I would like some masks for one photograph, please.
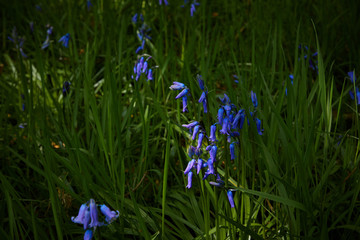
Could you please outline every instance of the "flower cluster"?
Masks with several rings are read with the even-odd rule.
[[[224,183],[217,172],[218,161],[217,157],[219,142],[222,141],[217,139],[217,134],[224,136],[229,145],[230,159],[235,161],[236,155],[236,147],[239,143],[238,138],[240,135],[239,131],[241,130],[246,119],[249,126],[250,124],[250,120],[254,122],[256,126],[259,135],[263,135],[263,129],[261,129],[261,120],[256,116],[258,105],[257,97],[255,92],[251,91],[250,96],[253,106],[253,111],[249,111],[247,115],[245,109],[238,109],[235,104],[232,103],[229,97],[225,93],[223,98],[219,98],[221,103],[217,112],[217,121],[210,126],[209,136],[204,126],[198,121],[193,121],[188,124],[181,125],[189,130],[192,141],[196,141],[196,146],[190,145],[188,152],[190,159],[184,172],[187,177],[188,182],[186,188],[190,189],[192,186],[192,182],[195,172],[198,176],[203,168],[204,170],[203,181],[212,175],[216,180],[215,182],[211,181],[209,183],[215,186],[225,188]],[[175,98],[183,98],[183,112],[187,112],[187,100],[190,90],[182,82],[173,82],[169,89],[181,91]],[[207,91],[201,76],[197,74],[197,80],[202,91],[202,93],[198,102],[203,104],[204,113],[208,113],[207,104]],[[234,189],[227,189],[227,194],[231,207],[235,206],[233,198],[233,193]]]
[[[197,2],[197,0],[192,0],[192,2],[190,4],[190,14],[192,18],[196,10],[195,6],[199,6],[200,4],[201,3]],[[184,5],[180,6],[182,7],[186,7],[184,6],[186,5],[191,1],[187,0],[184,0]]]
[[[144,18],[142,14],[138,14],[136,13],[132,18],[132,22],[138,27],[137,32],[138,39],[140,40],[141,44],[142,45],[138,47],[135,52],[136,54],[143,50],[144,50],[145,44],[145,40],[146,38],[150,40],[151,40],[151,37],[146,34],[152,30],[144,23]]]
[[[11,37],[9,36],[8,35],[8,39],[15,44],[16,49],[18,49],[21,54],[24,58],[27,58],[27,56],[24,52],[23,50],[23,46],[25,41],[25,39],[21,37],[19,37],[15,26],[12,31],[12,33]]]
[[[168,5],[169,4],[167,0],[164,0],[164,3],[166,5]],[[159,5],[163,5],[162,4],[163,1],[161,0],[159,0]]]
[[[48,25],[47,26],[47,35],[45,40],[42,45],[41,49],[43,49],[47,48],[50,44],[50,35],[52,34],[53,28],[52,26]]]
[[[68,33],[65,34],[65,35],[60,38],[58,42],[62,43],[63,46],[67,48],[68,48],[70,38],[70,34]]]
[[[356,99],[357,105],[360,105],[360,92],[358,86],[357,87],[356,84],[356,80],[357,80],[355,75],[355,71],[350,71],[352,72],[348,72],[348,75],[352,85],[356,85],[355,90],[356,93],[355,93],[351,90],[350,89],[349,94],[352,100],[354,100],[356,96]]]
[[[153,57],[145,54],[142,56],[141,56],[135,64],[134,67],[134,75],[131,76],[132,79],[136,78],[135,79],[137,82],[143,73],[146,77],[148,81],[151,80],[153,80],[153,72],[152,68],[156,68],[157,66],[150,68],[149,69],[148,62],[148,61]],[[146,60],[145,61],[144,56],[148,56]]]
[[[308,46],[304,45],[305,46],[299,45],[298,48],[299,50],[304,52],[304,59],[309,61],[309,68],[311,69],[318,74],[318,61],[316,59],[318,52],[310,53],[309,50]]]
[[[109,207],[108,207],[104,204],[97,205],[94,199],[90,199],[87,203],[82,204],[76,217],[71,217],[72,222],[83,225],[84,230],[86,230],[84,237],[84,239],[91,239],[94,231],[95,231],[97,227],[103,226],[107,225],[111,223],[119,217],[119,211],[111,211]],[[105,222],[107,223],[101,222],[99,221],[98,207],[100,207],[100,211],[103,215],[105,218]]]
[[[183,112],[187,112],[188,111],[187,107],[188,97],[190,94],[190,89],[184,84],[180,82],[173,82],[173,85],[170,86],[170,89],[173,90],[183,90],[174,98],[177,99],[182,98],[183,106]]]

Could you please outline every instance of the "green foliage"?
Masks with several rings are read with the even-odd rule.
[[[347,72],[354,70],[358,77],[360,49],[356,41],[360,26],[357,11],[358,3],[354,0],[344,4],[339,1],[219,1],[201,1],[192,18],[188,6],[180,7],[185,2],[178,0],[170,1],[168,6],[158,4],[157,0],[146,1],[96,0],[88,11],[85,1],[41,1],[14,1],[1,6],[0,105],[1,217],[1,235],[5,239],[64,239],[81,238],[84,232],[82,226],[71,223],[71,217],[76,215],[81,204],[92,198],[120,211],[120,218],[107,227],[96,230],[94,239],[356,239],[360,237],[359,186],[359,115],[356,102],[348,96],[357,87],[347,78]],[[250,90],[256,92],[259,103],[258,113],[265,134],[258,136],[254,122],[245,125],[240,134],[236,160],[230,161],[227,146],[220,150],[218,172],[234,189],[235,208],[230,208],[225,190],[215,187],[195,175],[192,189],[187,189],[183,171],[190,160],[186,152],[191,141],[187,132],[181,125],[194,120],[201,121],[207,131],[215,120],[220,98],[225,92],[234,104],[247,110],[252,106]],[[156,65],[153,82],[141,77],[138,82],[131,78],[138,55],[134,52],[141,43],[137,37],[136,28],[131,19],[135,13],[143,13],[146,24],[151,28],[144,52],[152,56],[152,64]],[[189,113],[182,113],[181,100],[175,100],[176,93],[168,89],[174,80],[182,82],[190,88]],[[196,74],[201,74],[208,89],[209,114],[204,114],[202,106],[197,103],[201,93],[196,80]],[[29,58],[24,58],[15,44],[8,40],[14,26],[25,40],[23,49]],[[46,37],[46,23],[54,27],[49,48],[42,50],[41,46]],[[66,33],[71,33],[69,48],[64,48],[57,40]],[[315,51],[318,71],[312,69],[308,59]],[[64,81],[71,82],[69,93],[65,97],[61,91]],[[34,22],[34,32],[30,31],[29,22]],[[239,76],[239,83],[234,82],[233,74]],[[288,75],[295,75],[292,85]]]

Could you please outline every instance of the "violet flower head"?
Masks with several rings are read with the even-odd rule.
[[[192,140],[195,140],[196,136],[198,133],[200,129],[200,125],[196,125],[194,128],[192,138]]]
[[[91,221],[89,225],[90,229],[91,227],[95,227],[93,228],[96,229],[96,227],[102,226],[104,224],[101,222],[99,222],[98,216],[98,212],[96,204],[94,199],[90,199],[89,207],[90,211],[90,215]]]
[[[356,84],[356,80],[355,71],[350,71],[352,72],[348,72],[348,75],[352,84],[353,83],[355,82]]]
[[[63,46],[67,48],[68,48],[70,38],[70,34],[68,33],[65,34],[65,35],[60,38],[58,42],[62,43]]]
[[[192,187],[192,180],[193,172],[190,171],[188,174],[188,185],[185,187],[189,189]]]
[[[84,218],[83,223],[83,229],[86,230],[89,226],[91,218],[90,214],[90,210],[88,206],[87,209],[86,209]]]
[[[188,151],[188,155],[191,159],[195,153],[196,149],[195,147],[191,146],[190,145]]]
[[[195,165],[196,164],[196,160],[194,159],[192,159],[188,164],[184,172],[184,175],[187,175]]]
[[[195,7],[196,6],[200,5],[201,4],[195,1],[197,0],[194,0],[192,4],[191,2],[190,10],[190,14],[192,18],[196,10]]]
[[[188,112],[187,105],[188,105],[187,102],[188,99],[186,95],[182,97],[183,108],[183,112]]]
[[[218,149],[216,145],[213,145],[210,151],[210,157],[213,161],[214,163],[216,160],[217,151]]]
[[[69,94],[70,90],[70,87],[71,83],[67,81],[66,80],[63,84],[62,91],[63,96],[65,97]]]
[[[231,190],[228,190],[227,193],[228,198],[231,208],[234,208],[235,206],[233,196],[233,194]]]
[[[85,213],[87,209],[88,208],[86,203],[84,204],[82,204],[80,208],[77,216],[75,217],[71,217],[72,222],[80,224],[83,224],[84,223]]]
[[[257,127],[257,130],[259,135],[263,135],[263,131],[265,130],[261,129],[261,120],[257,118],[255,118],[255,122]]]
[[[118,218],[119,217],[119,213],[118,209],[117,211],[111,211],[110,208],[108,208],[105,204],[101,204],[103,205],[100,205],[100,209],[101,213],[105,216],[105,221],[110,224],[112,222]]]
[[[229,125],[228,121],[228,117],[226,117],[223,119],[222,128],[220,131],[221,134],[225,134],[229,135],[228,130],[228,126],[229,128],[228,123]]]
[[[87,0],[87,10],[90,11],[90,10],[93,5],[90,0]]]
[[[258,100],[257,102],[256,92],[255,94],[252,90],[251,93],[251,99],[253,103],[255,109],[258,105]]]
[[[195,126],[199,124],[199,122],[197,121],[193,121],[195,122],[192,122],[188,124],[183,124],[182,126],[187,128],[190,129],[194,128]]]
[[[152,69],[150,69],[148,70],[147,79],[148,81],[151,80],[155,79],[153,77]]]
[[[197,174],[199,174],[203,164],[203,160],[199,158],[197,161],[196,170],[197,168]]]
[[[169,4],[167,0],[164,0],[164,4],[167,5]],[[159,0],[159,5],[162,5],[162,0]]]
[[[197,78],[199,85],[200,88],[203,92],[205,88],[204,85],[204,81],[202,80],[202,76],[201,75],[197,75]]]
[[[214,125],[211,125],[210,130],[210,135],[209,140],[213,142],[217,141],[216,136],[216,124],[212,124]]]
[[[175,98],[176,99],[180,98],[188,94],[189,90],[190,89],[186,88],[180,92]]]
[[[196,150],[197,151],[199,151],[202,145],[202,142],[205,135],[203,134],[205,133],[200,132],[198,136],[198,144]]]
[[[185,84],[184,84],[180,82],[173,82],[173,86],[172,84],[169,88],[172,90],[181,90],[185,88],[186,87]]]
[[[235,158],[235,143],[234,142],[230,144],[230,150],[231,160],[234,160]]]
[[[219,124],[222,124],[223,122],[223,120],[224,110],[221,106],[218,111],[218,112],[217,116]]]
[[[215,174],[215,170],[213,165],[213,161],[210,157],[210,159],[208,159],[207,163],[209,174]]]
[[[93,236],[93,231],[89,229],[85,232],[84,236],[84,240],[91,240]]]

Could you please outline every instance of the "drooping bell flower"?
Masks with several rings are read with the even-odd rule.
[[[253,103],[255,109],[258,105],[258,103],[256,93],[255,94],[252,90],[251,92],[251,99]]]
[[[65,35],[60,38],[58,42],[62,43],[63,46],[67,48],[68,48],[70,38],[70,34],[68,33],[65,34]]]
[[[90,211],[90,215],[91,221],[89,225],[90,229],[91,227],[95,227],[93,228],[96,229],[96,227],[102,226],[104,224],[101,222],[99,222],[98,216],[98,212],[96,204],[94,199],[90,199],[89,207]]]
[[[84,236],[84,240],[91,240],[93,236],[93,231],[89,229],[85,232]]]
[[[209,140],[213,142],[217,141],[216,136],[216,124],[212,124],[214,125],[211,125],[210,130],[210,135]]]
[[[200,132],[198,136],[198,144],[196,150],[199,151],[202,145],[202,142],[205,135],[203,134],[205,133]]]
[[[188,164],[184,172],[184,175],[187,175],[195,165],[196,164],[196,160],[194,159],[192,159]]]
[[[198,175],[201,169],[203,164],[203,160],[199,158],[197,161],[197,173]]]
[[[195,140],[196,136],[198,133],[200,129],[200,125],[196,125],[194,128],[192,138],[192,140]]]
[[[119,213],[118,209],[117,211],[111,211],[110,208],[108,208],[105,204],[101,204],[103,205],[100,205],[100,209],[101,213],[105,216],[105,221],[110,224],[112,222],[118,218],[119,217]]]
[[[85,213],[87,209],[88,208],[86,203],[84,204],[82,204],[80,208],[77,216],[75,217],[71,217],[72,222],[80,224],[83,224],[84,223]]]
[[[186,95],[182,97],[183,108],[183,112],[188,112],[187,105],[188,105],[187,102],[188,99]]]
[[[228,198],[231,208],[234,208],[235,206],[233,196],[233,194],[231,190],[228,190],[227,193]]]
[[[192,179],[193,173],[191,170],[188,174],[188,185],[185,187],[189,189],[192,187]]]

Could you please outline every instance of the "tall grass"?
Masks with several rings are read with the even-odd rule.
[[[358,30],[357,1],[341,2],[284,1],[276,3],[263,1],[202,1],[191,18],[189,4],[175,0],[166,6],[154,1],[121,1],[97,0],[88,11],[85,1],[16,1],[1,5],[1,41],[0,99],[1,217],[1,234],[4,239],[63,239],[82,238],[83,228],[71,222],[81,204],[92,198],[120,211],[120,218],[108,226],[96,230],[94,239],[355,239],[359,237],[359,128],[357,102],[349,97],[349,91],[356,91],[357,82],[351,84],[346,72],[354,70],[358,77],[360,49],[356,41]],[[257,93],[259,105],[256,113],[262,123],[263,135],[259,136],[254,122],[245,123],[238,139],[235,161],[230,161],[229,144],[224,141],[224,149],[219,147],[217,171],[228,186],[234,189],[235,208],[231,208],[225,190],[210,185],[208,181],[194,175],[192,189],[185,189],[187,178],[182,174],[189,160],[187,149],[192,143],[186,128],[180,126],[194,120],[201,121],[207,131],[215,121],[221,98],[225,92],[234,104],[248,113],[252,107],[250,91]],[[154,66],[154,80],[148,82],[143,75],[138,82],[131,78],[134,65],[142,53],[152,55],[149,65]],[[135,55],[135,51],[141,43],[137,37],[137,26],[130,21],[135,13],[143,14],[145,22],[151,29],[143,51]],[[183,114],[180,100],[175,100],[176,93],[168,89],[174,80],[182,82],[190,88],[189,112]],[[201,74],[208,89],[208,114],[197,101],[201,94],[196,79],[197,74]],[[14,26],[18,35],[26,39],[22,49],[29,57],[24,58],[17,47],[9,39]],[[46,23],[54,27],[50,45],[46,50],[40,48],[46,36]],[[70,33],[69,49],[64,47],[57,40],[66,33]],[[61,93],[64,81],[71,82],[69,94]],[[313,62],[318,69],[312,70],[309,59],[314,52]],[[34,22],[34,32],[30,31],[29,22]],[[292,84],[288,74],[295,76]],[[233,74],[239,78],[236,84]]]

